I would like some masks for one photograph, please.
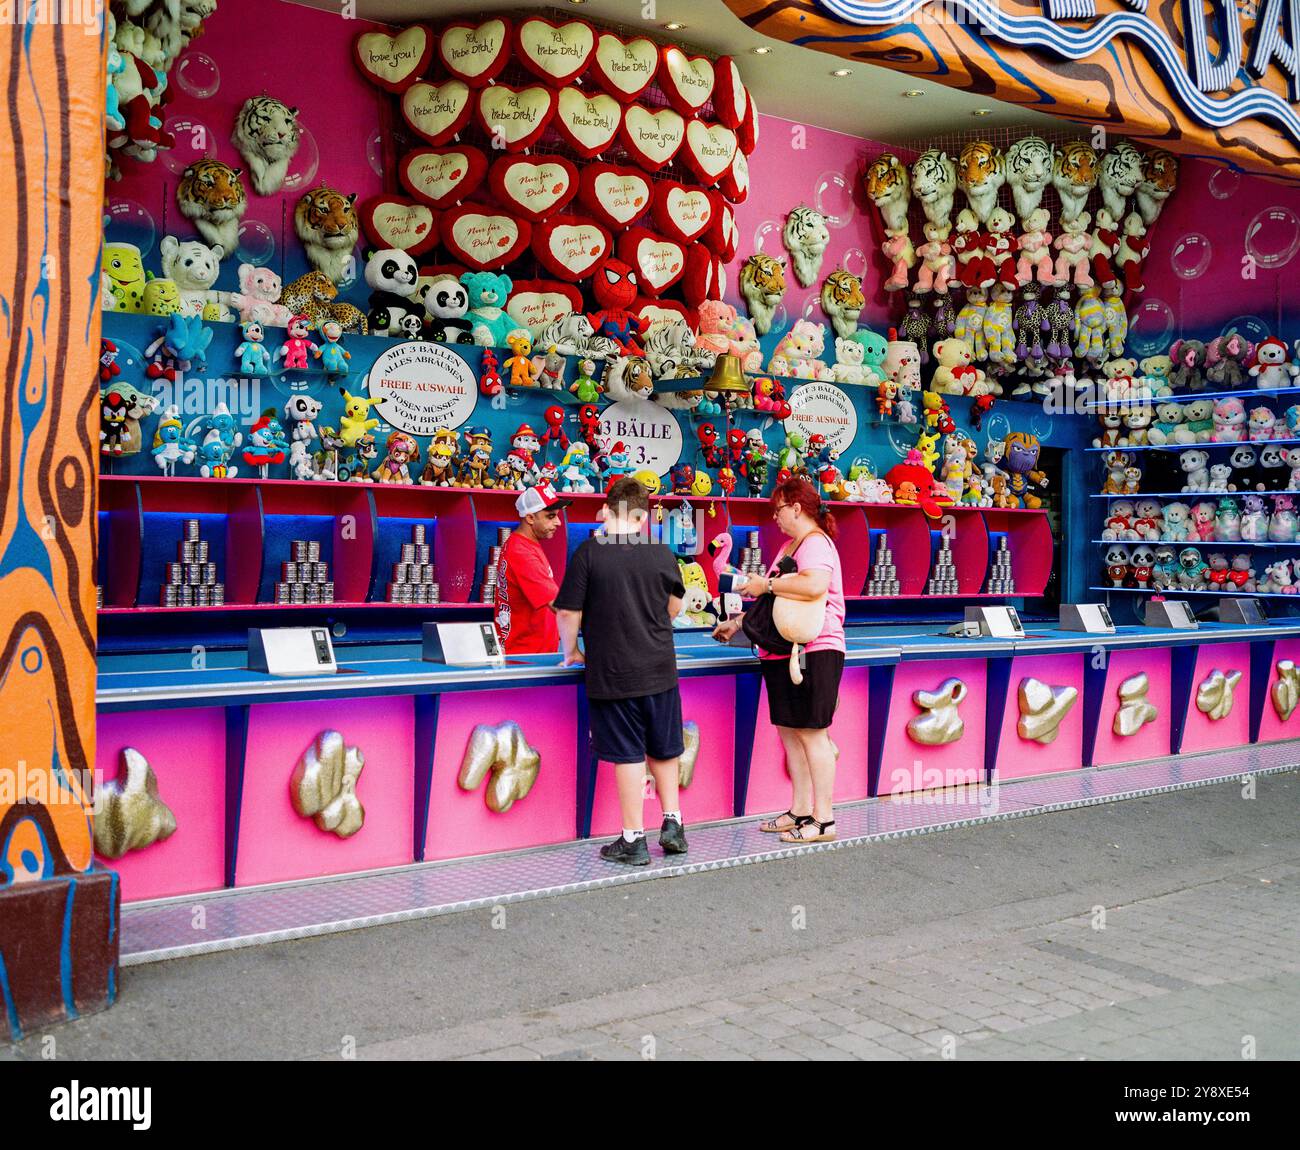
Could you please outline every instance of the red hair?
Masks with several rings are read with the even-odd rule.
[[[776,485],[770,497],[770,502],[773,509],[780,505],[794,505],[799,507],[803,514],[814,520],[818,526],[829,538],[834,539],[836,534],[836,525],[829,506],[824,502],[811,482],[800,476],[794,476]]]

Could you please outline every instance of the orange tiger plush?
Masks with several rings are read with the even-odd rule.
[[[1164,149],[1155,149],[1145,154],[1143,166],[1143,178],[1136,191],[1136,203],[1144,223],[1149,227],[1158,217],[1166,201],[1176,188],[1178,180],[1178,162],[1174,155]]]
[[[881,213],[887,229],[905,228],[910,196],[910,180],[907,167],[892,153],[883,153],[866,170],[863,177],[866,193]]]
[[[987,223],[989,216],[998,203],[998,194],[1006,179],[1006,164],[1002,151],[987,141],[974,141],[963,147],[958,159],[958,185],[981,224]]]
[[[238,246],[238,228],[247,206],[247,196],[241,177],[243,169],[233,168],[218,160],[204,159],[187,166],[177,187],[176,196],[181,215],[194,223],[204,240],[211,246],[219,246],[227,253],[234,253]]]
[[[1099,175],[1098,153],[1087,142],[1080,140],[1066,142],[1057,150],[1054,161],[1052,182],[1061,200],[1061,210],[1060,217],[1062,221],[1073,221],[1083,212],[1090,194],[1097,184]]]
[[[294,217],[295,229],[306,250],[307,256],[313,267],[325,273],[335,285],[340,283],[345,275],[349,258],[359,239],[359,220],[355,205],[356,193],[343,194],[324,184],[302,195],[295,209]]]

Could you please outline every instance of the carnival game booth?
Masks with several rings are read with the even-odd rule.
[[[614,2],[542,7],[362,2],[351,20],[322,3],[122,0],[106,32],[103,242],[88,330],[98,342],[94,517],[97,656],[95,848],[128,903],[560,843],[617,829],[611,793],[590,753],[582,676],[553,656],[450,658],[457,623],[482,636],[495,611],[496,559],[522,486],[550,480],[573,499],[546,553],[556,576],[591,530],[608,480],[635,473],[653,490],[653,527],[678,553],[689,598],[678,641],[688,751],[682,770],[692,822],[780,809],[788,783],[751,652],[710,641],[720,569],[757,569],[780,545],[766,498],[781,475],[805,473],[833,509],[849,607],[849,652],[835,726],[840,801],[1104,767],[1289,737],[1297,699],[1293,476],[1300,473],[1290,269],[1300,243],[1292,136],[1271,55],[1229,130],[1196,123],[1206,106],[1174,75],[1170,119],[1158,120],[1143,50],[1075,64],[1076,31],[1094,19],[1135,45],[1171,33],[1155,16],[1045,18],[1017,9],[998,61],[955,26],[911,23],[879,6],[683,2],[633,26]],[[311,43],[313,68],[288,68],[283,44]]]

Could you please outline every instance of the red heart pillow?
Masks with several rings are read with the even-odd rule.
[[[717,124],[708,124],[700,120],[691,120],[686,124],[685,143],[681,153],[683,162],[704,184],[712,186],[718,183],[731,167],[738,149],[738,141],[736,132]]]
[[[516,54],[526,68],[554,87],[564,87],[583,73],[595,48],[596,35],[591,25],[581,20],[566,21],[558,25],[543,17],[535,16],[521,21],[516,28],[515,41]]]
[[[606,163],[592,163],[583,167],[580,177],[579,199],[600,222],[617,232],[627,228],[651,209],[652,188],[650,179],[640,170]]]
[[[662,108],[651,111],[641,104],[633,103],[625,109],[620,134],[624,144],[634,161],[647,170],[657,172],[675,157],[685,141],[687,123],[680,114],[670,108]]]
[[[426,203],[391,195],[381,195],[367,200],[360,207],[360,219],[365,233],[376,248],[383,249],[396,248],[415,256],[432,249],[439,240],[439,214]]]
[[[714,63],[715,83],[713,94],[713,114],[718,122],[731,129],[738,129],[745,118],[748,108],[748,94],[741,78],[737,64],[731,56],[722,56]]]
[[[494,148],[514,152],[522,151],[534,142],[548,126],[555,111],[555,93],[543,85],[533,85],[517,89],[504,84],[495,84],[479,91],[476,108],[479,123],[492,139]]]
[[[759,135],[758,113],[752,93],[748,93],[747,103],[745,115],[737,130],[739,148],[748,156],[752,154],[756,147]]]
[[[690,57],[678,46],[663,47],[658,75],[659,85],[672,107],[684,116],[693,117],[699,114],[712,95],[715,85],[715,68],[713,62],[704,56]]]
[[[434,34],[428,26],[416,23],[411,25],[392,35],[381,31],[360,32],[353,40],[354,61],[364,77],[375,85],[392,93],[401,94],[426,71],[433,51]]]
[[[487,159],[479,149],[468,145],[453,145],[442,149],[426,148],[417,149],[404,156],[398,163],[398,177],[403,186],[413,197],[440,209],[469,197],[480,184],[487,170]]]
[[[470,90],[462,81],[453,79],[437,84],[419,81],[411,85],[402,95],[401,106],[403,117],[412,130],[432,145],[439,146],[452,140],[467,124],[472,110],[472,98]]]
[[[652,299],[647,297],[638,297],[630,310],[649,321],[652,325],[673,318],[679,318],[685,321],[692,331],[697,331],[699,324],[698,313],[695,309],[675,300]]]
[[[718,183],[719,189],[725,198],[735,204],[744,202],[748,197],[750,185],[748,163],[745,153],[737,147],[731,166]]]
[[[670,238],[687,245],[700,239],[713,226],[717,207],[717,195],[702,188],[685,186],[673,181],[658,181],[654,186],[653,218],[660,232]]]
[[[532,250],[544,267],[560,279],[572,282],[577,282],[590,276],[593,271],[610,253],[612,240],[609,232],[594,221],[574,216],[559,216],[549,220],[534,229],[532,240]]]
[[[480,87],[489,83],[499,74],[509,58],[512,26],[507,18],[495,17],[477,24],[465,21],[454,21],[443,27],[438,46],[439,55],[444,67],[449,74],[472,87]]]
[[[641,37],[625,41],[611,32],[601,32],[592,59],[591,75],[602,89],[623,103],[628,103],[637,99],[654,78],[659,66],[659,47],[651,40]]]
[[[488,181],[498,202],[534,223],[559,213],[577,194],[579,178],[575,165],[565,158],[555,155],[503,156],[493,163]]]
[[[634,227],[619,237],[618,244],[618,257],[635,270],[642,290],[649,296],[657,297],[683,277],[686,266],[686,251],[683,245],[674,240],[666,239],[642,227]]]
[[[516,280],[504,309],[519,326],[528,328],[536,335],[554,320],[561,316],[584,310],[582,293],[574,284],[551,280]]]
[[[554,124],[561,137],[584,158],[590,158],[606,150],[617,136],[622,120],[622,107],[616,99],[608,94],[590,93],[576,87],[566,87],[558,92]]]
[[[703,237],[704,244],[724,263],[728,263],[735,258],[738,246],[738,228],[736,224],[734,210],[729,202],[720,201],[714,225]]]
[[[516,257],[528,244],[531,237],[531,225],[527,220],[519,219],[501,209],[474,202],[447,209],[441,220],[442,243],[447,250],[473,270],[489,270],[503,266]]]

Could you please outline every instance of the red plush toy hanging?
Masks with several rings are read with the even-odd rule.
[[[361,32],[355,37],[353,43],[354,60],[363,76],[374,85],[395,94],[401,94],[426,72],[432,54],[435,36],[429,26],[416,23],[393,34],[380,31]]]
[[[610,255],[612,241],[610,233],[594,221],[574,216],[558,216],[538,225],[533,231],[532,248],[539,261],[553,274],[564,280],[577,282],[591,276],[597,266]]]
[[[531,237],[531,226],[527,220],[519,219],[500,209],[476,203],[468,203],[446,210],[441,220],[442,242],[449,252],[473,270],[491,270],[509,263],[527,246]]]
[[[554,87],[563,87],[581,75],[586,69],[595,47],[595,32],[591,25],[581,20],[570,20],[557,25],[544,17],[534,16],[521,21],[516,28],[515,41],[516,54],[526,68]]]
[[[578,198],[599,222],[617,232],[632,225],[650,210],[652,198],[651,181],[639,170],[606,163],[592,163],[583,167],[580,174]]]
[[[492,139],[494,148],[518,153],[529,147],[545,130],[550,123],[555,111],[555,92],[543,85],[533,85],[517,89],[505,84],[494,84],[478,93],[475,106],[478,122]]]
[[[647,38],[639,37],[625,41],[610,31],[598,34],[597,44],[592,60],[591,75],[602,89],[623,103],[629,103],[637,99],[649,86],[656,74],[659,64],[659,46]]]
[[[598,269],[592,279],[591,291],[600,309],[587,315],[595,334],[613,339],[626,355],[643,355],[638,339],[649,327],[648,321],[630,310],[637,299],[638,279],[635,269],[619,259],[608,259]]]
[[[618,238],[618,257],[635,270],[642,291],[648,295],[657,297],[683,277],[686,267],[686,252],[684,246],[676,241],[664,238],[642,227],[634,227]],[[630,300],[623,306],[630,306]]]
[[[655,223],[663,234],[684,244],[690,244],[700,239],[713,225],[719,208],[717,195],[702,188],[685,186],[673,181],[660,181],[655,184],[652,212]]]
[[[481,183],[488,167],[486,156],[476,147],[458,144],[443,148],[421,148],[408,153],[398,162],[398,174],[401,184],[411,195],[435,208],[442,209],[471,196]]]
[[[509,58],[509,46],[512,41],[512,24],[505,17],[495,17],[477,24],[465,21],[453,21],[443,27],[438,45],[438,53],[444,67],[449,74],[476,88],[490,83],[501,71]]]
[[[609,148],[617,136],[622,122],[623,109],[617,100],[608,94],[588,92],[576,87],[566,87],[558,93],[554,125],[560,136],[577,152],[585,158],[594,157]]]
[[[577,168],[571,161],[557,155],[503,156],[493,163],[489,177],[489,183],[496,199],[504,206],[535,223],[557,214],[571,201],[578,191],[579,179]]]
[[[662,51],[659,72],[659,85],[673,108],[684,116],[692,117],[697,116],[713,94],[715,83],[715,71],[713,62],[704,56],[689,56],[679,46],[665,46]]]

